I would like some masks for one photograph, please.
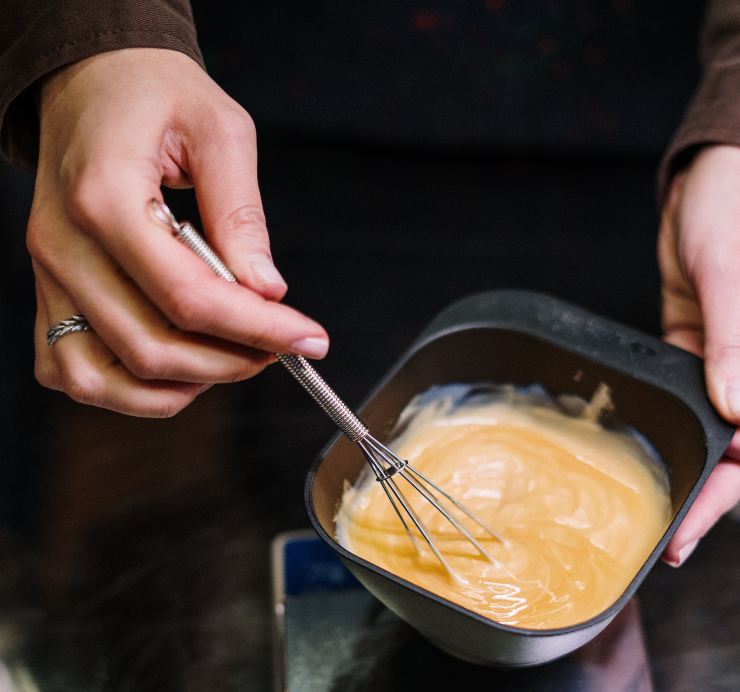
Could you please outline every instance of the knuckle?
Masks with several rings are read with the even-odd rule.
[[[38,358],[37,357],[34,368],[34,375],[37,382],[42,386],[49,389],[58,390],[60,387],[54,368],[47,362]]]
[[[95,406],[101,406],[103,392],[97,377],[90,373],[75,372],[77,373],[65,373],[63,376],[63,391],[73,400],[80,403]]]
[[[265,369],[266,364],[261,364],[251,363],[234,374],[230,381],[233,383],[240,382],[251,378],[255,376]]]
[[[726,363],[728,367],[733,367],[740,371],[740,334],[739,332],[733,342],[715,343],[709,341],[706,347],[706,356],[709,361],[716,363]]]
[[[84,228],[95,228],[100,227],[105,214],[106,201],[111,199],[116,187],[117,165],[108,159],[101,159],[87,164],[84,169],[68,182],[67,186],[66,207],[71,219]]]
[[[266,219],[263,210],[259,204],[245,204],[238,207],[229,214],[224,221],[225,230],[230,231],[241,229],[245,230],[252,229],[258,231],[266,231]]]
[[[205,295],[199,287],[187,284],[179,284],[168,291],[165,298],[166,313],[176,327],[184,331],[201,331],[208,323],[208,316],[212,308],[212,299]]]
[[[240,143],[256,141],[256,128],[253,120],[245,110],[239,107],[231,107],[217,111],[214,118],[214,125],[220,136],[230,143]]]
[[[274,317],[268,313],[261,316],[259,320],[254,321],[250,326],[250,345],[256,348],[268,351],[273,351],[276,344],[276,336],[279,331]]]
[[[167,364],[164,351],[161,345],[154,341],[141,339],[127,349],[122,358],[128,370],[134,375],[142,379],[164,379],[167,374]]]
[[[146,414],[148,417],[153,418],[165,419],[174,417],[190,404],[195,398],[195,393],[185,394],[170,398],[163,402],[161,402],[151,408]]]
[[[45,267],[51,267],[58,262],[60,244],[61,240],[57,233],[56,225],[46,213],[32,211],[27,224],[26,239],[26,246],[31,258]]]
[[[245,204],[238,207],[228,214],[223,222],[223,230],[231,235],[237,235],[266,253],[269,253],[269,243],[266,220],[262,207],[258,204]]]
[[[48,251],[48,247],[45,236],[45,224],[38,214],[32,212],[27,224],[26,243],[27,249],[31,257],[43,263]]]
[[[164,419],[172,418],[185,408],[188,403],[168,403],[166,404],[162,404],[148,412],[147,416],[151,418]]]
[[[723,242],[707,243],[703,237],[686,243],[687,247],[683,254],[689,275],[697,286],[701,286],[709,279],[714,279],[715,282],[738,284],[736,267],[737,263],[736,257],[740,256],[740,239],[722,239]]]

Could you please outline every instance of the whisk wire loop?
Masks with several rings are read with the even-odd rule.
[[[430,533],[407,500],[394,479],[391,478],[382,485],[387,485],[393,494],[399,502],[438,560],[449,574],[454,577],[459,579],[457,573],[453,570],[432,539]]]
[[[507,540],[497,532],[484,523],[477,515],[438,485],[434,484],[429,478],[416,468],[409,466],[408,470],[444,497],[482,529],[504,545],[508,544]]]
[[[361,448],[370,447],[388,466],[382,467],[376,463],[371,464],[377,480],[382,483],[397,474],[402,478],[426,500],[435,506],[448,522],[469,541],[481,555],[493,563],[497,562],[483,546],[468,530],[442,503],[437,495],[443,496],[479,526],[503,543],[503,539],[485,525],[476,515],[427,477],[374,438],[368,437],[360,443]],[[381,473],[378,472],[378,467],[382,469]],[[366,451],[366,457],[370,456]]]
[[[403,526],[409,539],[417,554],[421,556],[421,550],[417,540],[407,523],[401,511],[400,511],[389,490],[386,483],[381,483],[381,487]],[[372,470],[375,470],[374,466]]]

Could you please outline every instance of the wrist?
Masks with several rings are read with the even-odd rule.
[[[118,89],[142,76],[158,75],[162,80],[170,80],[179,75],[186,75],[195,69],[199,75],[206,74],[197,62],[185,54],[178,51],[162,48],[134,47],[103,52],[60,67],[38,80],[36,87],[37,106],[40,114],[72,87],[80,90],[75,94],[75,98],[83,98],[87,91],[95,92],[113,87]]]

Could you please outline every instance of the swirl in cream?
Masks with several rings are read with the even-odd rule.
[[[525,395],[510,388],[492,394],[469,396],[471,388],[440,387],[413,401],[402,418],[407,428],[391,445],[397,453],[463,503],[507,539],[505,545],[484,536],[482,531],[466,519],[463,523],[484,543],[497,564],[484,560],[431,505],[398,481],[459,579],[450,577],[420,538],[421,554],[417,554],[374,475],[365,473],[352,488],[347,486],[336,519],[338,541],[350,551],[435,594],[504,624],[528,629],[550,629],[573,625],[597,615],[618,599],[665,531],[672,513],[665,469],[634,435],[605,429],[590,416],[570,416],[541,396]]]

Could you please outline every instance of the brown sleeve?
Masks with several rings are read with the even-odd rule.
[[[155,47],[181,51],[203,65],[188,0],[3,0],[3,19],[0,23],[0,151],[10,162],[30,170],[35,169],[38,153],[38,117],[31,88],[41,77],[62,66],[102,52],[131,47]]]
[[[658,178],[658,201],[662,205],[670,181],[675,172],[687,163],[698,148],[704,145],[722,143],[740,146],[740,2],[724,0],[710,0],[707,4],[706,12],[700,38],[700,58],[702,66],[702,79],[679,128],[672,140],[660,166]]]

